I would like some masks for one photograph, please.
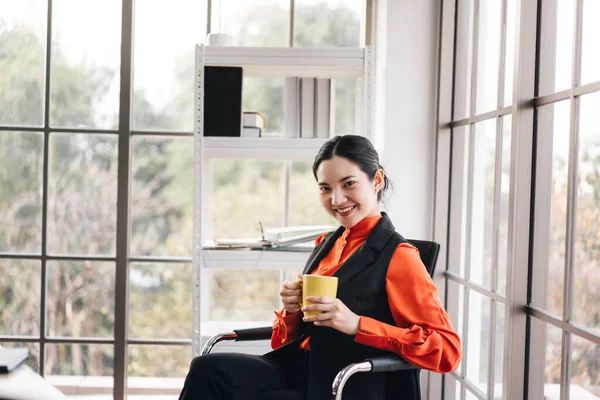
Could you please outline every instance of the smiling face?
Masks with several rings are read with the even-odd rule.
[[[320,201],[325,210],[331,215],[342,225],[348,228],[353,226],[366,217],[380,215],[377,193],[382,187],[384,175],[383,170],[379,169],[373,180],[369,179],[368,175],[355,163],[343,157],[335,156],[331,159],[322,161],[316,172],[320,195]]]

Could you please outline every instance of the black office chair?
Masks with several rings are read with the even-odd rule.
[[[362,362],[350,364],[341,370],[336,376],[332,385],[332,395],[334,400],[341,400],[343,388],[350,377],[356,373],[361,372],[371,373],[401,371],[414,371],[414,381],[411,383],[415,386],[418,397],[414,400],[420,400],[420,395],[419,368],[410,364],[396,354],[389,355],[367,359]],[[229,333],[218,334],[210,338],[205,344],[200,355],[208,354],[217,343],[223,341],[243,341],[266,340],[270,339],[272,334],[272,326],[255,328],[235,330]],[[431,277],[433,276],[440,248],[439,244],[431,241],[413,240],[407,240],[418,249],[421,259]]]

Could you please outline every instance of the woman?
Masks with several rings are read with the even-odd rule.
[[[305,273],[338,276],[338,298],[308,297],[311,305],[300,308],[302,293],[300,281],[283,283],[280,294],[284,308],[276,314],[271,342],[274,351],[262,356],[235,354],[210,354],[193,360],[180,400],[212,399],[299,399],[319,400],[331,398],[331,385],[336,373],[348,364],[392,352],[400,355],[413,365],[436,372],[445,373],[456,369],[461,358],[460,341],[438,297],[436,289],[419,257],[418,251],[397,233],[388,216],[380,212],[379,202],[390,184],[380,164],[377,153],[368,139],[360,136],[347,135],[334,137],[322,146],[313,164],[313,173],[317,181],[322,207],[342,225],[336,232],[320,236],[305,269]],[[346,386],[343,399],[385,399],[386,374],[354,376]],[[395,384],[402,381],[404,375],[401,371],[394,376]],[[303,313],[315,310],[323,312],[309,317]]]

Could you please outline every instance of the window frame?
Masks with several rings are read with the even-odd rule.
[[[562,331],[560,399],[569,399],[571,358],[571,343],[573,336],[600,345],[600,334],[572,322],[574,267],[573,263],[575,218],[577,198],[578,127],[579,99],[582,95],[600,92],[600,81],[580,85],[582,30],[582,0],[576,0],[573,39],[572,83],[570,89],[539,96],[540,79],[555,79],[544,75],[537,59],[540,43],[540,3],[532,0],[515,1],[515,47],[512,104],[504,107],[503,96],[504,82],[500,79],[497,109],[478,115],[474,113],[476,62],[475,47],[471,69],[471,82],[461,82],[465,75],[456,69],[460,59],[469,54],[467,49],[458,47],[457,35],[467,21],[459,11],[459,0],[444,0],[440,53],[435,220],[434,237],[448,249],[440,260],[445,269],[437,274],[436,283],[445,289],[445,305],[453,321],[457,321],[461,311],[458,307],[458,292],[450,287],[449,281],[457,282],[465,294],[463,317],[463,331],[467,328],[468,290],[474,290],[505,306],[504,362],[502,398],[543,398],[545,347],[542,327],[554,326]],[[458,267],[463,262],[465,234],[470,224],[464,214],[469,211],[468,196],[470,166],[464,166],[464,160],[470,160],[465,146],[458,131],[468,129],[479,122],[496,118],[499,122],[497,134],[502,135],[501,124],[504,116],[511,116],[511,159],[509,207],[508,246],[505,296],[493,286],[488,290],[468,281],[468,268],[463,276]],[[533,276],[534,265],[545,262],[547,243],[541,234],[548,226],[541,218],[548,213],[548,168],[552,159],[551,148],[542,140],[549,132],[538,132],[536,124],[538,107],[569,99],[570,108],[567,226],[563,313],[558,317],[533,304],[532,300],[544,292],[547,283],[546,278]],[[445,385],[441,391],[430,390],[430,398],[465,398],[466,392],[478,399],[492,399],[494,392],[482,393],[465,379],[465,361],[463,357],[462,370],[436,382]],[[456,89],[470,88],[470,112],[465,118],[455,119],[453,114],[460,111],[462,96]],[[468,360],[467,338],[463,342],[463,354]],[[497,232],[498,210],[495,206],[493,218]],[[506,43],[502,44],[501,64],[505,56]],[[487,388],[492,388],[493,379],[489,376]],[[503,0],[505,19],[507,0]],[[479,0],[474,0],[476,9]]]
[[[0,335],[0,341],[12,344],[33,344],[39,346],[39,372],[43,377],[46,372],[45,345],[66,344],[84,344],[111,345],[114,350],[113,395],[116,400],[126,399],[128,390],[128,346],[136,345],[186,346],[192,349],[192,331],[189,339],[133,338],[129,336],[129,266],[133,263],[175,263],[192,264],[192,257],[132,256],[130,252],[131,231],[132,147],[134,137],[194,137],[193,131],[150,130],[133,128],[133,49],[134,37],[133,26],[135,14],[134,0],[121,0],[121,25],[119,101],[119,113],[118,126],[111,129],[77,128],[54,128],[50,123],[52,37],[53,1],[47,0],[46,8],[44,86],[43,126],[0,125],[0,135],[6,132],[34,132],[43,134],[43,155],[41,214],[41,244],[39,253],[7,252],[0,253],[0,260],[34,260],[40,262],[40,309],[40,336],[22,336]],[[83,256],[68,254],[58,256],[47,253],[47,226],[49,157],[49,138],[53,133],[76,134],[98,134],[117,135],[118,141],[117,200],[116,249],[114,255],[106,256],[87,255]],[[47,288],[45,283],[48,275],[47,263],[54,261],[95,261],[112,262],[116,264],[115,281],[115,307],[114,338],[76,337],[71,338],[49,337],[46,333]],[[365,0],[365,14],[361,16],[361,43],[371,43],[371,32],[372,0]],[[288,218],[291,161],[285,161],[286,188],[284,224]],[[290,0],[290,47],[293,47],[294,0]],[[210,33],[212,1],[207,0],[206,30]],[[280,279],[284,279],[285,271],[281,270]],[[256,346],[249,346],[251,351]]]

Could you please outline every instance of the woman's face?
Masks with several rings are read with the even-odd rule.
[[[384,175],[380,168],[377,172],[375,178],[371,181],[365,172],[363,172],[357,164],[343,157],[336,156],[329,160],[322,161],[317,170],[317,182],[319,187],[321,204],[327,212],[331,215],[342,225],[346,227],[351,227],[366,217],[380,215],[377,193],[382,187]]]

